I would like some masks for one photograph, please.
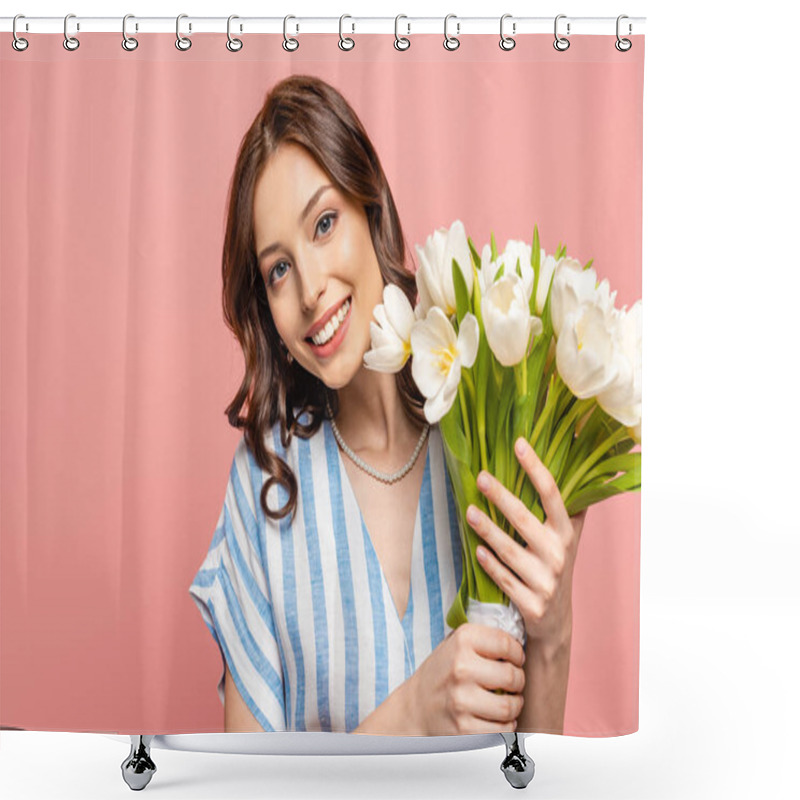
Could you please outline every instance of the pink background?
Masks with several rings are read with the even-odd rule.
[[[568,51],[556,53],[549,35],[519,37],[514,51],[501,52],[496,35],[464,36],[457,52],[444,51],[441,36],[415,36],[410,51],[397,53],[389,36],[358,34],[354,51],[340,52],[337,35],[306,35],[293,55],[283,52],[280,35],[251,36],[240,53],[228,53],[221,34],[195,34],[190,51],[178,52],[173,34],[146,34],[132,54],[121,49],[119,34],[90,34],[72,54],[62,47],[62,35],[30,35],[28,52],[0,47],[0,209],[0,441],[0,724],[35,730],[164,733],[223,731],[223,711],[215,690],[221,667],[219,654],[187,591],[207,549],[221,506],[237,433],[222,414],[242,375],[241,351],[222,321],[220,263],[225,197],[238,143],[273,83],[291,73],[317,74],[341,90],[362,120],[380,156],[399,210],[411,257],[432,230],[460,218],[480,251],[493,230],[501,249],[508,238],[530,240],[535,222],[548,253],[566,240],[569,253],[610,279],[620,307],[641,297],[642,96],[644,37],[635,36],[631,52],[618,53],[612,36],[575,36]],[[574,629],[565,733],[590,736],[630,733],[638,729],[640,495],[612,498],[589,511],[575,570]]]

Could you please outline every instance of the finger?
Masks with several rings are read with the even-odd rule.
[[[547,552],[547,532],[544,526],[523,503],[494,476],[483,469],[479,474],[477,480],[478,488],[496,508],[498,508],[512,526],[520,535],[527,544],[541,554]]]
[[[484,512],[474,506],[470,505],[467,511],[467,520],[471,526],[486,543],[500,561],[510,569],[513,564],[513,572],[533,590],[538,586],[545,586],[548,582],[549,573],[543,559],[538,556],[534,551],[538,549],[535,545],[525,548],[504,531],[499,528]]]
[[[479,545],[476,553],[480,564],[494,582],[514,603],[522,614],[527,609],[531,609],[539,613],[543,613],[546,606],[546,598],[552,597],[556,587],[551,581],[546,584],[538,583],[529,586],[524,583],[492,553]]]
[[[556,530],[563,533],[571,530],[568,513],[564,504],[560,491],[552,474],[543,463],[535,451],[523,437],[519,437],[515,445],[515,451],[518,459],[528,475],[540,496],[547,519],[555,526]]]
[[[521,667],[525,660],[525,651],[521,643],[513,636],[505,631],[486,625],[474,623],[466,623],[464,632],[469,638],[469,643],[473,651],[485,658],[494,660],[503,659]]]
[[[525,673],[523,668],[509,661],[486,658],[479,656],[475,659],[474,673],[474,682],[483,688],[492,692],[498,689],[510,694],[518,694],[523,692],[525,685]]]
[[[465,694],[467,704],[470,712],[480,719],[492,722],[508,723],[516,720],[520,713],[524,702],[523,694],[513,693],[506,693],[498,694],[493,691],[484,689],[477,685],[473,685]]]

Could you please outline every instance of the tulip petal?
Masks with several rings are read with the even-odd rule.
[[[408,358],[408,354],[401,346],[391,345],[386,347],[373,348],[364,354],[364,363],[367,367],[376,371],[392,373],[400,372]]]
[[[457,347],[461,364],[466,368],[471,368],[475,361],[479,347],[480,333],[480,328],[476,317],[469,311],[462,320],[457,339]]]
[[[398,340],[395,334],[383,328],[374,322],[370,320],[370,327],[371,347],[375,349],[396,344]]]
[[[454,364],[440,390],[433,396],[426,401],[424,409],[427,421],[432,424],[439,422],[444,415],[449,411],[452,406],[456,396],[460,378],[461,366],[458,358]]]
[[[420,391],[427,399],[438,393],[446,377],[439,368],[439,358],[436,352],[442,345],[442,341],[425,319],[414,323],[411,333],[411,345],[413,353],[412,364],[412,376]],[[429,317],[436,308],[434,306],[429,313]]]
[[[399,338],[405,341],[409,341],[411,327],[414,322],[414,312],[407,297],[400,287],[394,284],[387,284],[383,292],[386,317]]]

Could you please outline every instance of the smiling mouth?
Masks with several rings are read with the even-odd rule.
[[[305,341],[309,344],[316,347],[323,347],[331,341],[344,323],[349,315],[352,304],[352,296],[348,296],[337,311],[322,330],[317,332],[313,337],[306,337]]]

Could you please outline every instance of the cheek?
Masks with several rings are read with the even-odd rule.
[[[289,334],[289,330],[287,326],[288,320],[284,318],[287,316],[281,313],[281,309],[279,305],[270,303],[270,311],[276,331],[281,340],[285,342]]]

